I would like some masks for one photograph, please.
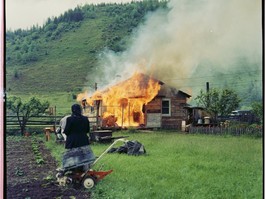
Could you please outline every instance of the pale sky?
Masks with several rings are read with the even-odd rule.
[[[23,29],[31,28],[33,25],[37,25],[42,26],[45,21],[46,21],[48,17],[58,16],[68,10],[74,8],[78,5],[92,4],[103,3],[101,2],[112,3],[116,2],[118,3],[125,2],[130,2],[133,0],[6,0],[6,8],[5,6],[6,14],[6,30],[15,30],[20,28]]]

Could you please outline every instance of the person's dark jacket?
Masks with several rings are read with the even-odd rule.
[[[90,124],[88,119],[89,118],[82,115],[76,115],[72,114],[71,116],[67,118],[66,124],[64,132],[67,136],[65,146],[66,149],[70,149],[80,147],[87,145],[89,145],[89,139],[87,135],[88,132],[89,134],[90,128]]]

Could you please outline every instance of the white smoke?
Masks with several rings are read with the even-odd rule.
[[[252,63],[261,63],[262,49],[262,37],[261,0],[203,0],[199,1],[181,0],[173,0],[169,2],[170,12],[160,10],[150,14],[144,24],[139,27],[135,34],[131,45],[126,52],[118,54],[111,52],[105,52],[100,63],[105,66],[106,76],[103,78],[115,80],[113,77],[118,75],[125,78],[129,77],[133,72],[138,71],[151,74],[157,78],[169,84],[180,87],[184,86],[188,82],[173,81],[171,80],[191,78],[199,65],[207,62],[216,67],[216,71],[224,71],[229,70],[239,57],[245,57]]]

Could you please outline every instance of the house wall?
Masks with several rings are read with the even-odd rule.
[[[171,116],[161,116],[161,128],[170,129],[181,129],[181,124],[183,120],[186,120],[187,116],[187,111],[184,109],[182,108],[186,105],[187,99],[188,98],[181,96],[171,96],[169,97],[163,97],[171,100]],[[161,113],[162,105],[162,97],[157,97],[154,99],[145,106],[145,113],[147,119],[147,114],[157,113]],[[148,127],[147,121],[145,122],[146,126]]]
[[[162,123],[161,108],[162,101],[161,98],[155,98],[145,106],[145,126],[148,128],[161,128]]]
[[[186,98],[181,98],[171,97],[171,116],[162,116],[162,128],[171,129],[181,129],[182,120],[186,120],[187,116],[187,112],[183,108],[186,104]]]
[[[162,99],[160,98],[154,98],[153,100],[148,103],[145,107],[145,112],[148,113],[161,113]]]

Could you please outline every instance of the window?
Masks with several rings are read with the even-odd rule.
[[[171,116],[171,103],[170,99],[165,99],[167,98],[163,99],[162,100],[162,116]]]

